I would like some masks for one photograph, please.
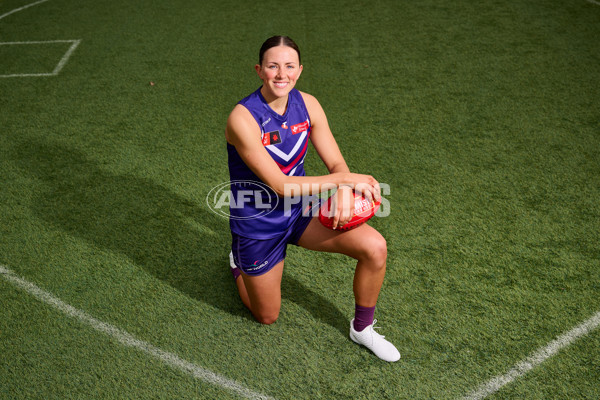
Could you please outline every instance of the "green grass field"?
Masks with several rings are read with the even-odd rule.
[[[573,342],[484,398],[491,399],[600,399],[600,331],[596,324],[576,338],[572,330],[600,312],[600,3],[589,0],[402,2],[390,0],[257,3],[232,0],[197,2],[180,0],[69,2],[62,0],[0,0],[0,399],[225,399],[263,395],[278,399],[463,399],[565,333]],[[288,34],[300,44],[304,71],[297,87],[319,98],[351,170],[371,174],[389,187],[390,216],[371,221],[388,240],[388,271],[376,313],[384,335],[400,348],[402,360],[387,365],[347,338],[354,305],[352,293],[353,262],[342,256],[289,248],[284,275],[282,313],[276,325],[258,325],[239,301],[228,267],[230,238],[227,220],[211,212],[204,199],[213,187],[228,180],[224,132],[226,117],[237,101],[261,85],[253,69],[261,42],[272,34]],[[310,149],[306,168],[309,174],[323,174],[326,169]],[[36,297],[36,286],[61,302]],[[212,372],[227,380],[219,383],[206,378]]]

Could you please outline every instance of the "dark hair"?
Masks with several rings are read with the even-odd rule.
[[[300,50],[294,40],[287,36],[272,36],[263,43],[260,49],[259,54],[259,65],[262,65],[263,58],[266,51],[273,47],[276,47],[282,45],[289,47],[293,49],[297,52],[300,65],[301,63]]]

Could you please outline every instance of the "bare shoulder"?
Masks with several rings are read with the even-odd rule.
[[[230,114],[228,118],[228,125],[231,123],[235,123],[239,121],[245,121],[252,120],[253,118],[250,112],[247,108],[240,104],[237,104],[233,109]]]
[[[250,134],[254,134],[259,128],[250,111],[245,107],[239,104],[237,104],[229,115],[225,132],[226,139],[229,143],[234,144],[240,136],[244,136]]]
[[[304,92],[300,92],[307,108],[307,110],[311,118],[313,124],[321,120],[326,119],[325,114],[322,107],[319,102],[314,96]]]
[[[320,105],[317,99],[312,95],[305,92],[299,91],[309,111],[311,107],[318,106],[320,109]]]

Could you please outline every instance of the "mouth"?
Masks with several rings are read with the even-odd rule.
[[[285,88],[288,84],[288,82],[274,82],[274,86],[278,88]]]

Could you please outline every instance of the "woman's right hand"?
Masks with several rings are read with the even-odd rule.
[[[355,191],[361,194],[369,200],[372,201],[381,201],[381,191],[379,183],[375,178],[369,175],[360,174],[354,173],[348,173],[347,180],[347,185],[351,187]],[[339,186],[346,185],[345,183]]]

